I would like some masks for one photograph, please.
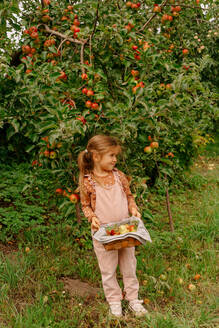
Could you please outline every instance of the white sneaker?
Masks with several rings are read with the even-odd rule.
[[[121,302],[111,302],[110,304],[109,302],[110,309],[110,313],[115,316],[117,317],[121,317],[122,315],[122,309]]]
[[[129,302],[129,309],[134,312],[136,316],[142,316],[147,314],[149,312],[142,306],[143,300],[134,300]]]

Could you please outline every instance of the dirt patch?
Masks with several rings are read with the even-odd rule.
[[[89,285],[88,283],[82,282],[81,281],[77,279],[64,278],[61,280],[64,284],[64,290],[68,292],[72,298],[75,295],[83,297],[90,297],[94,298],[97,297],[100,291],[100,288],[96,288]]]
[[[12,254],[18,251],[18,249],[17,245],[13,242],[10,242],[10,241],[6,244],[0,243],[0,253],[2,253],[4,255]]]

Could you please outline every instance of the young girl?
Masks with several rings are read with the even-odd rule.
[[[115,168],[117,157],[121,150],[120,146],[115,138],[104,135],[96,135],[90,139],[86,149],[79,154],[78,161],[80,172],[79,180],[82,209],[91,224],[92,235],[101,225],[120,221],[129,217],[129,214],[140,218],[140,214],[130,190],[128,181],[124,173]],[[123,295],[116,278],[116,271],[118,264],[123,277],[125,299],[129,301],[129,308],[138,316],[148,313],[142,305],[142,301],[138,299],[139,284],[136,275],[136,267],[135,248],[133,247],[109,251],[105,250],[104,246],[93,238],[93,244],[101,273],[103,287],[106,299],[109,304],[111,314],[121,318],[122,314],[121,299],[123,299]]]

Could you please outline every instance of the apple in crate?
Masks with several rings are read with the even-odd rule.
[[[129,232],[136,232],[136,230],[135,225],[130,225],[128,226]]]
[[[114,235],[119,234],[113,229],[108,229],[110,230],[106,230],[107,235],[113,236]]]
[[[129,232],[129,228],[127,227],[130,225],[126,224],[123,224],[125,225],[121,225],[120,224],[119,229],[120,234],[124,234]]]

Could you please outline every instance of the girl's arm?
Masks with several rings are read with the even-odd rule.
[[[125,193],[127,197],[128,204],[128,208],[131,215],[135,216],[140,218],[141,216],[141,215],[138,210],[138,208],[135,201],[130,189],[129,182],[125,174],[122,172],[118,170],[119,177],[123,187]]]
[[[88,220],[90,222],[92,222],[92,218],[96,216],[92,208],[91,203],[91,191],[92,193],[90,186],[84,180],[84,182],[81,187],[80,194],[80,198],[82,209],[83,212],[85,216]]]

